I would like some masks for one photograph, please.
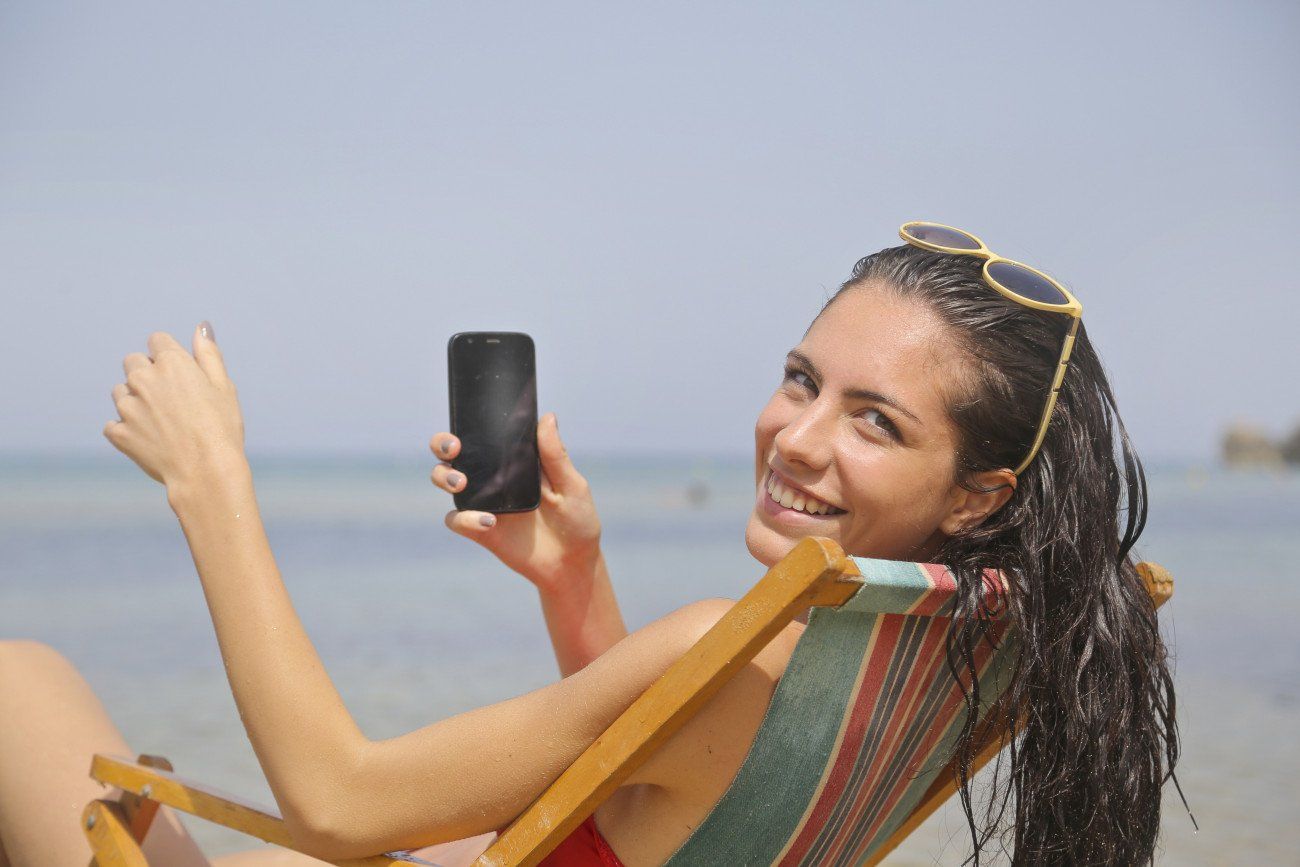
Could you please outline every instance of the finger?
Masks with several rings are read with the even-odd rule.
[[[435,466],[431,474],[431,479],[434,484],[446,491],[453,493],[463,490],[467,482],[465,474],[444,463]]]
[[[454,510],[445,515],[445,523],[447,527],[458,534],[471,538],[481,539],[490,535],[497,522],[496,516],[491,513],[471,510],[460,511]]]
[[[108,421],[102,431],[104,437],[118,450],[130,457],[127,447],[128,427],[121,419]]]
[[[123,434],[126,429],[123,423],[119,418],[106,423],[102,431],[103,435],[107,439],[117,448],[121,448],[118,444],[122,439]]]
[[[130,388],[126,383],[118,383],[113,388],[111,394],[114,404],[118,411],[119,419],[122,418],[122,402],[132,395]]]
[[[149,468],[145,463],[141,462],[133,452],[132,444],[129,433],[129,428],[120,420],[108,421],[103,429],[103,434],[113,446],[129,458],[148,475],[156,481],[163,483],[162,477],[155,471]]]
[[[130,375],[133,370],[140,369],[146,369],[151,366],[153,362],[146,354],[138,352],[134,352],[127,355],[123,360],[123,369],[125,374]]]
[[[230,381],[221,351],[215,340],[215,333],[210,323],[205,320],[196,327],[195,334],[192,341],[195,359],[199,366],[214,384],[228,384]]]
[[[150,358],[156,362],[162,353],[168,351],[179,351],[189,355],[188,351],[173,337],[165,332],[158,331],[151,333],[147,341]]]
[[[433,452],[440,457],[449,460],[459,454],[461,444],[459,438],[450,433],[441,432],[434,435],[430,441],[430,447]]]
[[[552,486],[558,493],[565,494],[571,492],[585,481],[572,462],[558,432],[558,423],[554,412],[544,415],[538,425],[538,445],[542,467]]]
[[[129,421],[138,418],[144,405],[141,398],[134,394],[127,394],[115,400],[115,405],[120,419],[124,421]]]

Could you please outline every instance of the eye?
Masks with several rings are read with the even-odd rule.
[[[815,393],[816,389],[812,382],[812,377],[805,372],[796,368],[786,366],[784,370],[783,383],[791,383]],[[803,377],[807,382],[800,382],[799,377]]]
[[[878,417],[878,421],[869,422],[872,426],[876,428],[883,434],[893,439],[899,439],[900,435],[898,429],[894,424],[884,413],[876,409],[872,408],[864,411],[862,416],[867,417],[873,414]]]
[[[901,435],[896,425],[880,410],[872,408],[863,411],[863,416],[875,415],[879,419],[868,423],[882,435],[895,440],[901,440]],[[807,372],[794,367],[786,366],[784,370],[783,385],[789,383],[816,394],[816,387],[811,377]]]

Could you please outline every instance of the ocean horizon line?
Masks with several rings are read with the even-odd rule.
[[[250,450],[247,457],[254,467],[322,467],[335,464],[339,469],[399,468],[429,464],[438,460],[430,451],[368,448],[313,448],[297,450],[270,449]],[[748,466],[753,460],[752,453],[737,451],[625,448],[569,448],[569,452],[580,471],[586,466],[603,467],[628,460],[638,465],[679,464],[684,460],[724,467]],[[18,448],[0,448],[0,469],[110,468],[116,465],[127,467],[130,461],[111,449],[105,451],[58,447],[46,449]],[[1246,473],[1267,472],[1263,470],[1227,466],[1218,455],[1140,455],[1147,471],[1226,471]]]

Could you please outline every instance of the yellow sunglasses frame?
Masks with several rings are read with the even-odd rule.
[[[1068,364],[1082,315],[1082,305],[1064,285],[1042,271],[1020,262],[996,255],[976,236],[965,230],[932,221],[908,221],[899,228],[900,237],[909,244],[928,251],[962,255],[973,255],[984,259],[983,274],[986,283],[1002,295],[1025,306],[1041,310],[1069,315],[1073,320],[1065,338],[1053,381],[1033,445],[1028,455],[1013,472],[1018,477],[1035,457],[1043,442]],[[997,263],[1007,263],[1027,270],[1041,277],[1061,292],[1068,301],[1063,304],[1054,304],[1035,300],[1014,292],[991,276],[990,266]],[[909,228],[919,226],[933,226],[961,234],[979,245],[977,249],[952,248],[923,241],[909,234]]]

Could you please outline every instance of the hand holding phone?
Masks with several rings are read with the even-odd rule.
[[[447,513],[445,521],[448,528],[479,543],[545,594],[572,592],[582,593],[600,554],[601,527],[588,482],[574,466],[560,437],[554,413],[549,413],[540,420],[537,431],[542,471],[540,507],[533,511],[495,516],[485,512],[454,510]],[[432,483],[455,495],[472,481],[451,465],[466,445],[454,434],[442,432],[433,436],[430,445],[433,453],[444,461],[432,470]]]

